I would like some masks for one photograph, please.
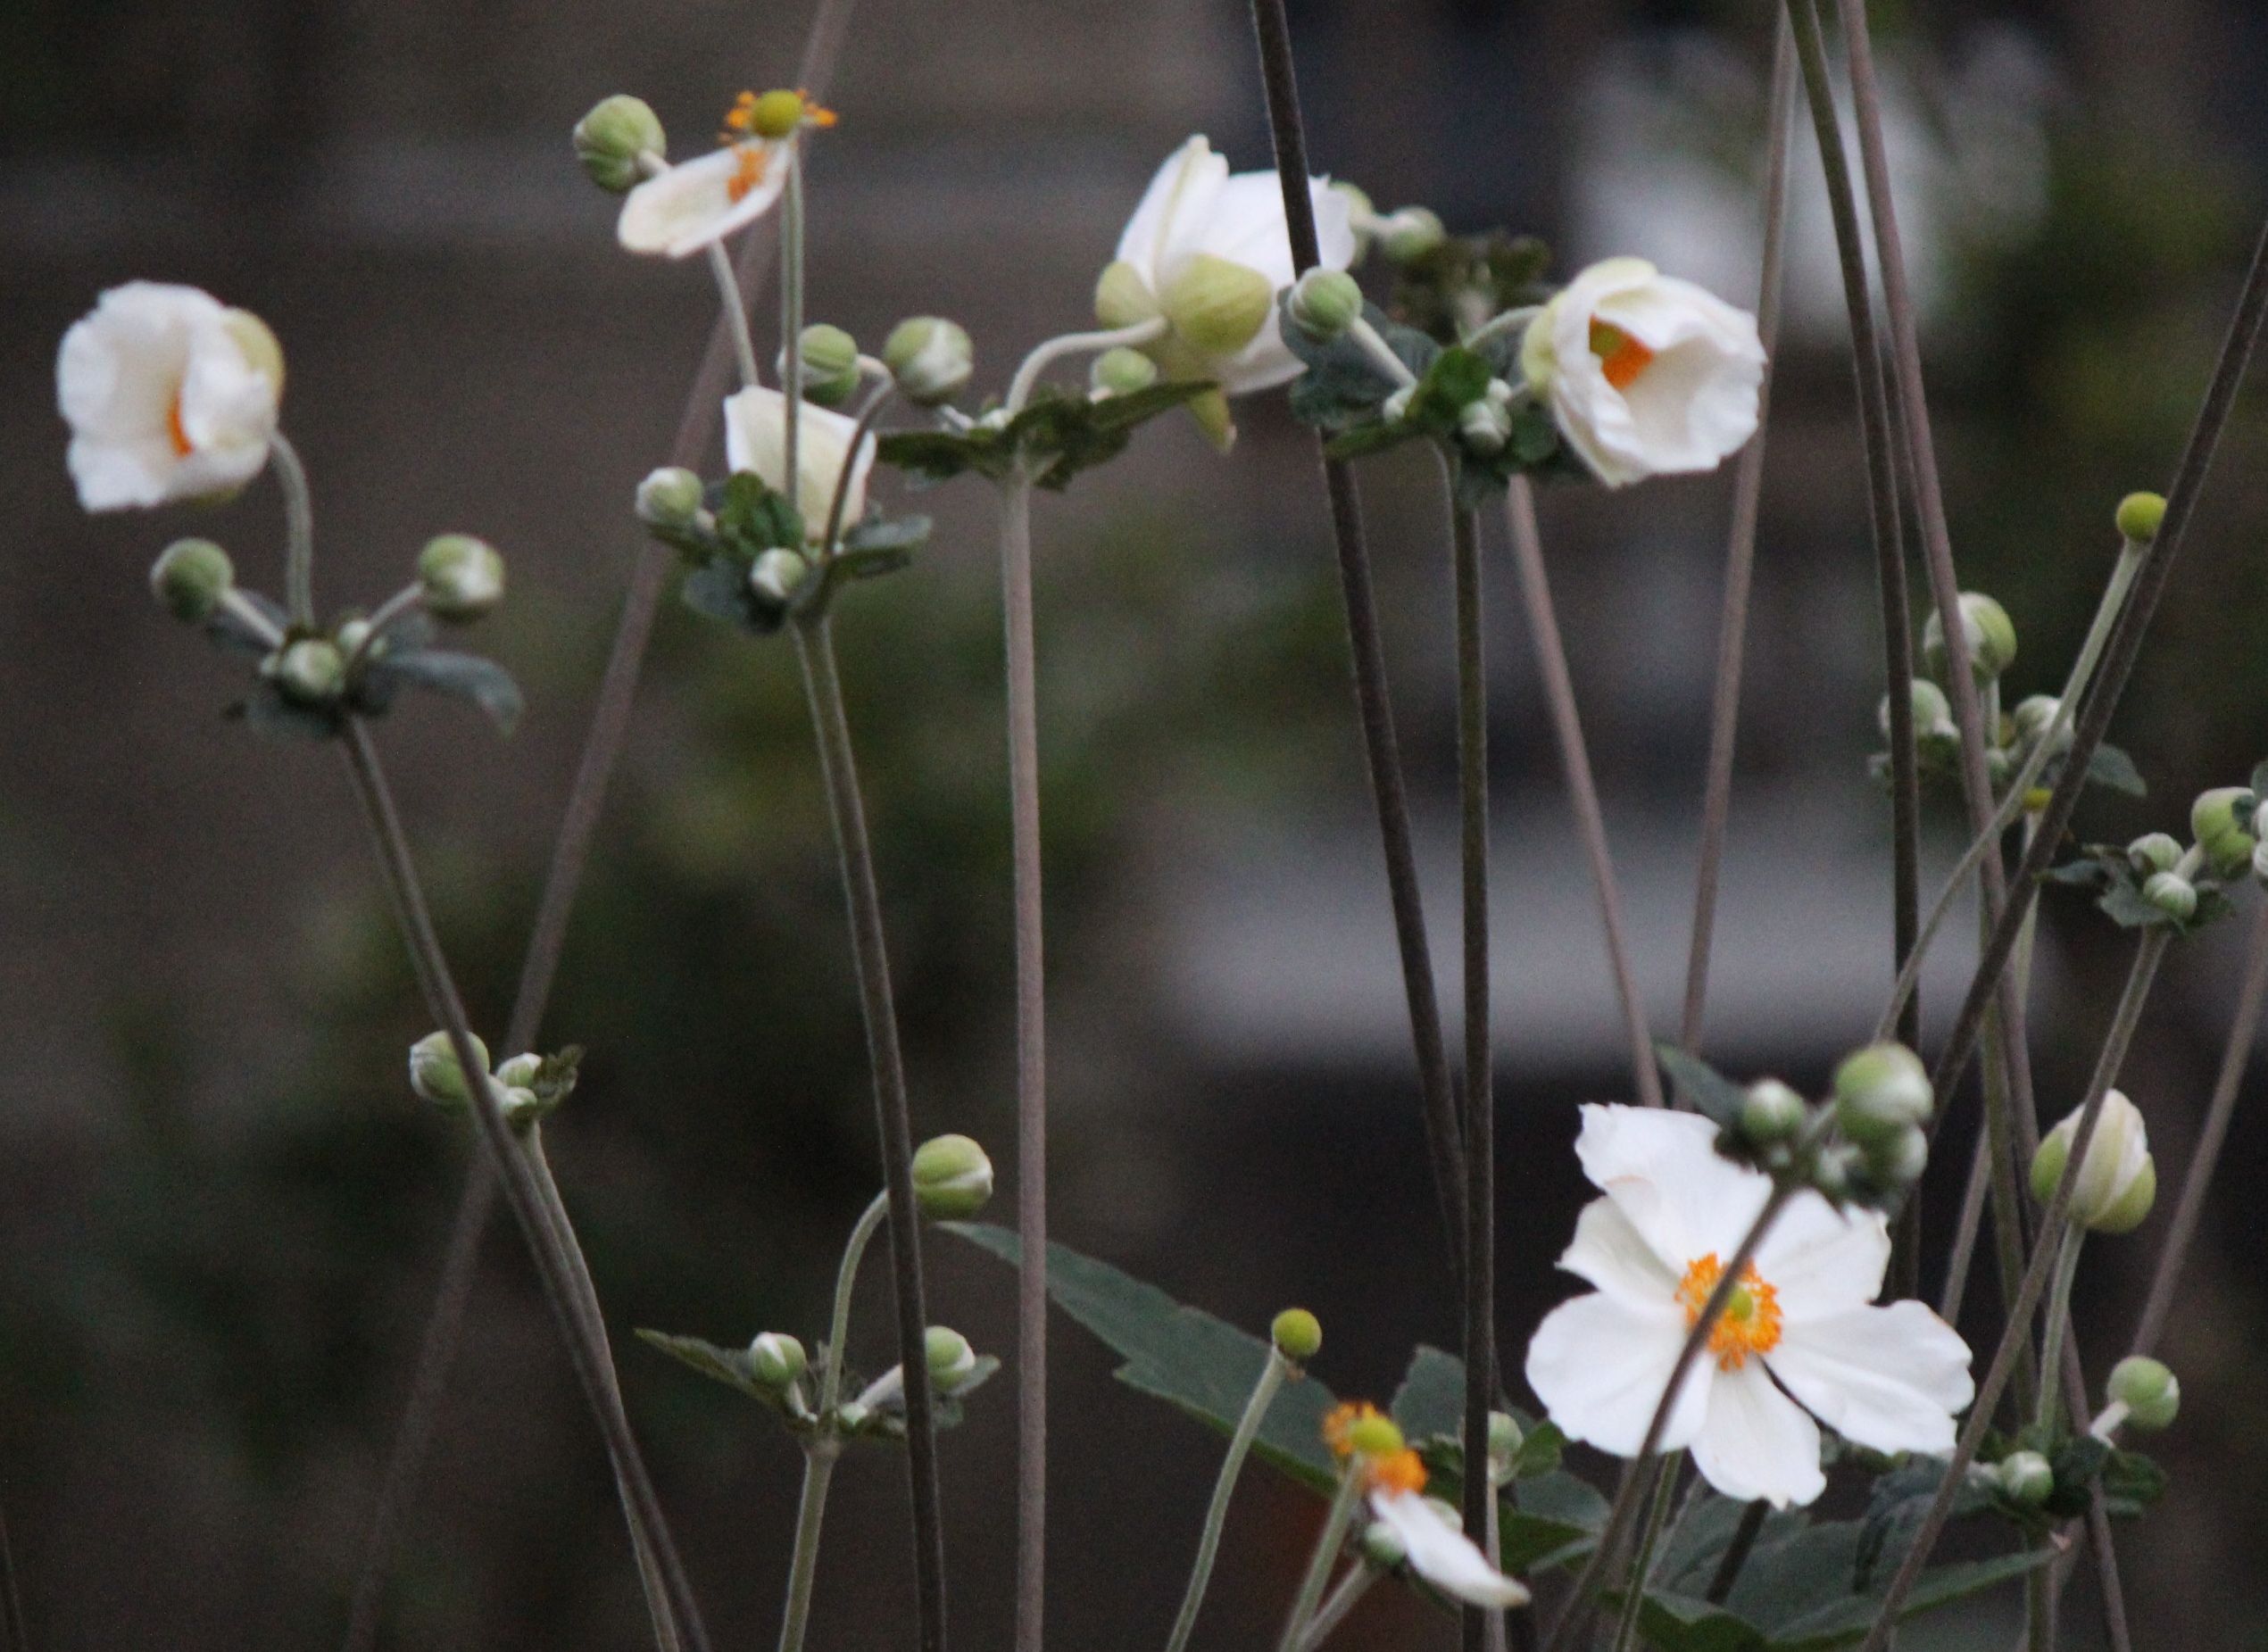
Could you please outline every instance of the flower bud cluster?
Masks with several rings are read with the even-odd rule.
[[[550,1058],[529,1052],[515,1056],[484,1075],[508,1125],[523,1132],[552,1113],[574,1088],[580,1050],[569,1050]],[[413,1093],[449,1113],[461,1115],[469,1111],[472,1092],[448,1032],[436,1030],[411,1046],[408,1075]],[[474,1053],[486,1068],[490,1052],[476,1034],[469,1039]]]

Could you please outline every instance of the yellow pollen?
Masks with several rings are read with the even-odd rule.
[[[1398,1494],[1422,1492],[1427,1482],[1427,1472],[1415,1449],[1406,1449],[1370,1461],[1367,1465],[1369,1489]]]
[[[764,150],[757,145],[743,145],[736,147],[735,170],[726,185],[727,197],[734,204],[741,202],[764,180],[768,160]]]
[[[194,452],[194,445],[186,430],[183,421],[181,394],[177,391],[168,408],[167,419],[168,433],[172,449],[176,456],[186,459]]]
[[[1612,387],[1622,392],[1633,383],[1655,359],[1655,351],[1609,323],[1594,320],[1590,328],[1590,342],[1592,352],[1599,358],[1605,378]]]
[[[724,117],[725,132],[720,135],[720,142],[732,143],[737,136],[744,136],[752,130],[756,96],[752,91],[744,90],[738,94],[731,109]]]
[[[1751,1262],[1744,1267],[1711,1332],[1707,1347],[1724,1370],[1741,1369],[1750,1356],[1769,1353],[1782,1339],[1782,1315],[1775,1289],[1763,1279]],[[1714,1251],[1690,1264],[1675,1294],[1684,1310],[1689,1328],[1697,1322],[1723,1274],[1722,1264]]]
[[[818,104],[812,100],[807,90],[798,87],[798,95],[805,102],[805,123],[821,129],[830,129],[837,124],[838,117],[835,112]]]

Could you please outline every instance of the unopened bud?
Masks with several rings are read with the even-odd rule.
[[[690,527],[697,519],[703,508],[703,484],[694,471],[681,467],[662,467],[652,471],[639,484],[636,495],[636,511],[641,522],[652,527],[677,529]]]
[[[2198,901],[2197,890],[2189,881],[2173,871],[2152,873],[2144,883],[2141,892],[2145,902],[2178,923],[2187,922],[2195,913]]]
[[[901,322],[885,339],[882,358],[894,378],[900,393],[919,406],[935,406],[950,401],[967,383],[973,370],[973,345],[968,332],[957,323],[939,317],[918,317]]]
[[[1869,1046],[1845,1058],[1833,1075],[1837,1123],[1845,1137],[1862,1147],[1890,1143],[1908,1128],[1927,1124],[1933,1108],[1933,1094],[1926,1069],[1915,1053],[1899,1043],[1887,1042]]]
[[[761,552],[752,561],[747,579],[751,589],[759,598],[779,606],[785,606],[809,574],[809,566],[804,558],[793,551],[777,547]]]
[[[411,1046],[408,1074],[413,1092],[423,1100],[451,1111],[461,1111],[470,1105],[470,1092],[449,1033],[436,1030]],[[489,1053],[477,1035],[471,1041],[475,1055],[486,1067]]]
[[[499,553],[484,541],[468,535],[448,534],[431,539],[421,552],[417,565],[427,610],[444,621],[458,623],[478,619],[492,610],[502,600],[504,591],[504,561]]]
[[[2055,1482],[2051,1465],[2044,1456],[2030,1449],[2012,1452],[1997,1465],[1997,1477],[2002,1494],[2010,1501],[2025,1507],[2038,1507],[2045,1504],[2054,1491]]]
[[[858,345],[853,336],[842,328],[826,324],[806,326],[800,336],[800,371],[805,400],[833,409],[849,400],[856,392],[860,379]]]
[[[177,619],[195,623],[207,618],[233,587],[233,564],[220,545],[202,538],[184,538],[168,546],[153,565],[149,579],[154,595]]]
[[[1915,677],[1909,679],[1912,719],[1917,736],[1925,738],[1940,731],[1952,732],[1950,707],[1943,691],[1925,677]],[[1885,738],[1890,738],[1891,726],[1890,700],[1886,694],[1878,708],[1878,723]]]
[[[2155,1199],[2156,1178],[2142,1115],[2126,1096],[2114,1089],[2106,1094],[2084,1159],[2074,1179],[2066,1219],[2098,1233],[2118,1234],[2132,1231],[2148,1216]],[[2050,1203],[2063,1179],[2083,1108],[2064,1117],[2043,1140],[2031,1162],[2030,1178],[2032,1192],[2043,1206]]]
[[[494,1075],[498,1083],[510,1088],[531,1088],[542,1072],[543,1058],[532,1052],[524,1052],[508,1059],[495,1067]]]
[[[1859,1150],[1848,1142],[1830,1142],[1813,1156],[1810,1176],[1811,1186],[1831,1201],[1839,1201],[1848,1196],[1860,1164]]]
[[[573,144],[577,158],[593,181],[611,193],[625,193],[644,179],[647,155],[657,161],[666,158],[667,145],[663,129],[649,105],[635,96],[618,95],[602,100],[586,113],[573,129]]]
[[[1405,265],[1425,256],[1446,240],[1446,230],[1439,215],[1422,206],[1405,206],[1386,216],[1383,222],[1380,246],[1385,257],[1395,264]]]
[[[1491,456],[1501,452],[1508,442],[1511,430],[1511,420],[1506,409],[1484,396],[1466,405],[1459,415],[1459,439],[1468,450],[1482,456]]]
[[[2207,861],[2216,875],[2224,877],[2239,876],[2249,866],[2256,841],[2249,826],[2261,801],[2247,787],[2221,787],[2203,793],[2193,802],[2190,822],[2195,841],[2205,850]]]
[[[2015,630],[2005,609],[1992,598],[1981,593],[1962,593],[1958,602],[1973,676],[1981,682],[1992,680],[2004,674],[2015,660],[2017,649]],[[1942,681],[1948,668],[1947,643],[1941,616],[1933,611],[1925,624],[1923,644],[1923,657],[1932,673]]]
[[[2015,732],[2027,749],[2035,748],[2056,723],[2061,709],[2061,702],[2055,695],[2039,694],[2027,697],[2015,707],[2011,718]],[[2056,735],[2054,748],[2055,752],[2068,751],[2073,743],[2073,731],[2067,720]]]
[[[1090,365],[1090,386],[1096,394],[1128,394],[1145,389],[1157,381],[1160,372],[1153,361],[1136,349],[1118,345],[1099,354]]]
[[[2168,833],[2154,832],[2137,838],[2129,844],[2126,851],[2129,863],[2138,874],[2147,875],[2156,872],[2171,872],[2179,864],[2183,853],[2181,843]]]
[[[275,657],[272,671],[274,682],[288,700],[305,705],[320,705],[336,698],[345,684],[345,657],[335,642],[319,638],[304,638],[288,644]]]
[[[925,1357],[931,1382],[941,1392],[949,1393],[975,1373],[977,1362],[975,1352],[965,1336],[947,1327],[932,1325],[925,1332]]]
[[[1271,1324],[1271,1338],[1275,1347],[1285,1359],[1296,1365],[1309,1361],[1318,1352],[1322,1342],[1322,1330],[1317,1316],[1305,1308],[1291,1307],[1279,1313]]]
[[[1292,287],[1287,303],[1287,312],[1294,326],[1311,338],[1325,342],[1342,337],[1362,313],[1363,299],[1360,288],[1352,277],[1343,271],[1317,267],[1302,274]]]
[[[2118,530],[2126,540],[2138,544],[2154,541],[2160,528],[2166,508],[2166,502],[2163,495],[2147,491],[2128,494],[2120,503],[2115,512],[2115,523]]]
[[[785,1391],[795,1382],[808,1367],[808,1356],[801,1341],[787,1332],[766,1332],[752,1339],[747,1351],[751,1376],[762,1386],[777,1391]]]
[[[1746,1093],[1740,1117],[1740,1133],[1743,1141],[1755,1147],[1767,1147],[1792,1140],[1805,1126],[1810,1111],[1803,1097],[1785,1083],[1774,1079],[1765,1079],[1750,1085]]]
[[[989,1200],[994,1190],[993,1165],[978,1142],[965,1135],[945,1133],[924,1142],[913,1154],[911,1168],[917,1200],[924,1214],[937,1220],[962,1219],[978,1213]]]
[[[1512,1477],[1513,1466],[1524,1443],[1524,1436],[1516,1420],[1506,1412],[1491,1411],[1489,1417],[1488,1434],[1488,1450],[1490,1474],[1492,1484],[1503,1484]]]
[[[2155,1358],[2131,1355],[2114,1366],[2107,1381],[2108,1398],[2128,1408],[2129,1420],[2145,1431],[2155,1432],[2171,1425],[2179,1412],[2181,1392],[2178,1380],[2167,1366]]]
[[[1863,1151],[1866,1180],[1877,1189],[1887,1191],[1910,1187],[1919,1181],[1926,1168],[1928,1155],[1928,1138],[1919,1125],[1908,1125],[1865,1144]]]

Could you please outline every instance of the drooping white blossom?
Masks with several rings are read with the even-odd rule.
[[[1441,1506],[1416,1491],[1382,1486],[1369,1493],[1370,1512],[1400,1540],[1410,1567],[1419,1577],[1455,1598],[1475,1606],[1495,1608],[1525,1604],[1530,1591],[1518,1581],[1501,1573]]]

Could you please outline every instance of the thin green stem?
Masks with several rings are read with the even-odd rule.
[[[874,1086],[890,1219],[899,1348],[907,1410],[908,1469],[911,1496],[921,1652],[944,1652],[946,1639],[943,1544],[932,1386],[926,1357],[926,1313],[918,1211],[911,1173],[913,1135],[890,978],[881,902],[829,620],[823,612],[799,618],[792,631],[802,667],[841,867]]]
[[[1367,318],[1357,316],[1350,324],[1348,335],[1387,378],[1401,388],[1412,387],[1417,382],[1416,373],[1394,352]]]
[[[2029,1155],[2020,1152],[2006,1066],[1999,1045],[1998,1008],[1996,1004],[1988,1016],[1988,1045],[1981,1085],[1985,1139],[1991,1160],[1991,1207],[2000,1297],[2004,1306],[2013,1301],[2023,1273],[2026,1249],[2024,1193],[2016,1167],[2020,1158],[2028,1164]],[[2015,1390],[2020,1411],[2034,1405],[2039,1390],[2031,1345],[2027,1338],[2015,1356]]]
[[[2060,1363],[2073,1292],[2084,1241],[2085,1229],[2077,1223],[2066,1223],[2061,1239],[2048,1299],[2047,1320],[2041,1346],[2040,1366],[2043,1372],[2056,1372]],[[2041,1382],[2037,1415],[2043,1435],[2052,1438],[2058,1418],[2057,1388],[2054,1381]]]
[[[744,295],[733,261],[721,241],[711,241],[707,249],[707,259],[718,286],[722,316],[728,328],[740,380],[744,388],[759,386],[761,381]]]
[[[314,548],[312,494],[307,471],[296,449],[280,428],[271,434],[271,458],[284,501],[287,531],[285,581],[288,619],[294,629],[312,629],[315,624],[312,575]]]
[[[1012,849],[1017,1006],[1018,1228],[1019,1239],[1018,1398],[1018,1401],[1017,1645],[1019,1652],[1039,1652],[1043,1640],[1047,1417],[1047,1227],[1044,931],[1029,478],[1020,469],[1001,485],[1001,554]]]
[[[1612,1645],[1613,1652],[1627,1652],[1633,1642],[1655,1553],[1673,1497],[1682,1454],[1675,1451],[1666,1455],[1655,1467],[1655,1482],[1648,1513],[1633,1558]]]
[[[1312,1616],[1300,1642],[1300,1652],[1313,1652],[1334,1631],[1383,1573],[1368,1563],[1360,1561],[1350,1567]]]
[[[1935,1495],[1917,1527],[1915,1540],[1885,1592],[1859,1652],[1884,1652],[1904,1607],[1950,1516],[1954,1504],[2015,1366],[2017,1350],[2031,1346],[2030,1328],[2054,1264],[2056,1246],[2037,1244],[2014,1299],[2007,1304],[2006,1327]],[[2170,937],[2168,929],[2148,930],[2139,943],[2126,986],[2112,1018],[2075,1128],[2062,1175],[2043,1215],[2042,1233],[2056,1233],[2068,1219],[2073,1189],[2099,1122],[2106,1096],[2115,1083]]]
[[[368,658],[373,648],[383,641],[385,633],[396,620],[422,605],[425,596],[422,582],[411,582],[386,599],[366,620],[367,630],[344,661],[344,673],[349,677]]]
[[[1168,325],[1161,316],[1118,328],[1065,334],[1043,342],[1026,356],[1012,379],[1003,407],[1010,418],[1024,409],[1044,369],[1059,358],[1076,353],[1098,353],[1117,347],[1137,347],[1164,337]]]
[[[835,1440],[824,1439],[808,1443],[799,1500],[789,1581],[779,1641],[779,1652],[802,1652],[813,1597],[827,1498],[839,1449]]]
[[[822,559],[831,558],[838,552],[852,482],[857,472],[860,449],[868,443],[877,418],[895,391],[894,378],[881,384],[869,396],[858,415],[834,487],[820,545]]]
[[[822,1376],[819,1411],[822,1419],[831,1418],[840,1400],[850,1318],[858,1274],[871,1239],[889,1213],[889,1197],[886,1190],[875,1198],[855,1223],[840,1261],[832,1301],[827,1366]]]
[[[801,333],[803,328],[805,266],[803,173],[800,132],[786,142],[784,157],[786,171],[782,204],[782,372],[784,397],[783,475],[791,492],[797,488],[801,411],[802,401]]]
[[[1956,1324],[1965,1297],[1977,1241],[1981,1233],[1984,1204],[1990,1183],[1993,1158],[1990,1138],[1981,1128],[1974,1148],[1949,1252],[1938,1313],[1948,1324]]]
[[[1184,1652],[1207,1591],[1234,1492],[1250,1449],[1289,1369],[1282,1354],[1271,1346],[1260,1374],[1232,1437],[1207,1510],[1193,1567],[1167,1646],[1167,1652]]]
[[[1507,519],[1531,642],[1541,676],[1570,798],[1589,863],[1619,1006],[1623,1015],[1636,1092],[1642,1104],[1657,1108],[1665,1104],[1652,1040],[1631,959],[1622,900],[1552,596],[1536,521],[1533,491],[1525,477],[1514,477],[1507,494]]]
[[[1317,1609],[1364,1490],[1367,1470],[1360,1452],[1348,1458],[1278,1645],[1278,1652],[1295,1652]]]

